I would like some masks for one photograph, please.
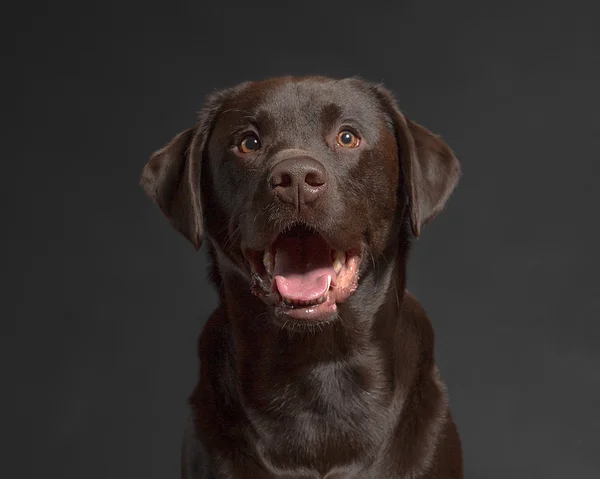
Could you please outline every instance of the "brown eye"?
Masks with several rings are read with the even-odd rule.
[[[337,137],[337,141],[338,145],[347,148],[355,148],[359,145],[360,141],[358,137],[352,132],[348,130],[344,130],[339,133]]]
[[[238,147],[241,153],[249,153],[257,151],[261,147],[260,142],[257,136],[253,134],[248,134],[250,135],[245,136],[241,142]]]

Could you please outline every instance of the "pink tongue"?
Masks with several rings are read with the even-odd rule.
[[[292,237],[279,239],[275,244],[274,275],[277,288],[282,297],[289,300],[304,301],[310,301],[318,299],[327,292],[329,285],[329,279],[335,276],[331,258],[331,249],[323,239],[317,236],[309,236],[305,238]]]

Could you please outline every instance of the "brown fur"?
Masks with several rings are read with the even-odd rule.
[[[142,175],[142,185],[174,226],[198,248],[206,236],[213,267],[212,280],[219,292],[220,304],[208,321],[199,339],[200,379],[189,400],[192,412],[185,436],[182,458],[182,478],[390,479],[395,478],[462,479],[461,443],[448,406],[447,393],[434,360],[434,333],[425,312],[414,297],[405,290],[406,265],[412,237],[440,212],[459,179],[459,163],[444,140],[403,116],[387,89],[358,79],[335,80],[318,77],[283,77],[259,82],[246,83],[211,96],[196,123],[152,156]],[[283,229],[299,222],[319,232],[334,248],[344,250],[359,244],[365,248],[357,290],[339,306],[337,316],[316,325],[285,320],[251,291],[251,274],[243,251],[265,248]],[[266,185],[266,177],[279,155],[299,148],[328,172],[326,187],[316,201],[294,208],[278,200]],[[265,144],[254,156],[236,154],[231,141],[250,118]],[[330,143],[341,121],[353,121],[365,143],[352,151],[337,148]]]

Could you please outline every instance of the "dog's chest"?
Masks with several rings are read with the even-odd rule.
[[[262,400],[254,408],[250,398],[248,414],[257,436],[252,441],[258,450],[258,455],[277,468],[300,467],[307,464],[318,464],[323,471],[331,471],[327,475],[318,477],[337,478],[365,477],[353,473],[357,468],[357,458],[373,458],[377,456],[394,423],[389,406],[390,396],[384,387],[375,384],[374,380],[362,378],[356,368],[337,365],[327,365],[314,368],[309,374],[263,394]],[[263,402],[265,394],[269,396],[267,403]]]

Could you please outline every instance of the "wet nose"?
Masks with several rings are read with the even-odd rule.
[[[315,201],[326,190],[327,184],[327,174],[325,169],[322,164],[313,158],[304,156],[285,159],[279,162],[273,167],[269,176],[269,183],[274,192],[280,200],[286,203],[293,204],[297,207],[302,204],[306,204]]]

